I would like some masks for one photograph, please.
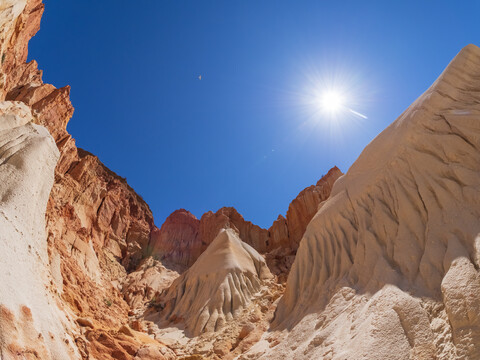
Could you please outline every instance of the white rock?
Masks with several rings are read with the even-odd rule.
[[[64,315],[56,305],[56,294],[49,291],[50,275],[45,228],[45,213],[47,202],[54,178],[54,170],[59,154],[56,145],[47,130],[30,122],[32,118],[30,109],[22,103],[12,102],[0,102],[0,109],[0,271],[1,275],[0,290],[0,349],[4,360],[18,358],[18,354],[35,351],[41,359],[65,359],[78,358],[76,351],[65,343],[73,344],[72,338],[64,332],[67,322]]]

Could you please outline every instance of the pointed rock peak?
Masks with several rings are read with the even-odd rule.
[[[322,178],[317,182],[316,186],[321,186],[326,184],[327,183],[331,185],[342,175],[343,175],[342,171],[336,166],[335,166],[329,170],[326,175],[322,176]]]
[[[248,272],[256,275],[261,279],[270,277],[268,269],[264,264],[263,257],[253,248],[240,239],[238,233],[231,229],[222,229],[214,240],[202,254],[191,268],[191,272],[200,275],[204,275],[216,273],[223,271],[235,271]]]
[[[168,216],[166,221],[170,220],[169,219],[188,218],[198,220],[195,215],[192,214],[192,213],[185,209],[181,208],[174,211]]]
[[[250,246],[242,241],[236,232],[231,229],[221,230],[207,249],[187,271],[175,280],[163,297],[161,302],[164,308],[160,314],[160,322],[181,321],[185,320],[186,334],[196,336],[204,332],[219,330],[229,320],[233,319],[241,309],[246,306],[260,289],[263,281],[272,277],[262,257]]]

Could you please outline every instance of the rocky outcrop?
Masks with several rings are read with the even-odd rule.
[[[48,129],[60,151],[60,158],[55,169],[55,179],[46,210],[49,258],[55,269],[55,282],[60,292],[75,313],[82,315],[97,315],[111,325],[119,325],[125,321],[128,307],[115,287],[126,276],[126,272],[135,268],[145,254],[151,231],[155,229],[151,212],[147,205],[128,185],[125,180],[108,169],[94,156],[85,151],[76,148],[74,139],[67,133],[66,126],[74,112],[69,97],[69,86],[58,89],[42,82],[42,74],[34,60],[26,64],[28,39],[38,30],[44,6],[39,0],[23,1],[11,1],[1,11],[0,16],[9,21],[4,22],[1,43],[6,55],[2,66],[4,97],[9,100],[21,101],[30,107],[34,115],[34,122]],[[95,301],[92,293],[116,305],[108,307],[102,302]]]
[[[26,63],[28,52],[28,42],[33,35],[39,30],[41,17],[43,13],[44,7],[41,0],[3,0],[0,6],[0,98],[4,99],[8,91],[18,84],[24,68],[29,66]],[[31,72],[33,78],[39,73]]]
[[[60,89],[42,82],[42,73],[35,62],[26,63],[28,40],[38,29],[43,6],[40,0],[4,0],[0,6],[0,225],[0,252],[3,256],[0,298],[0,357],[7,359],[173,359],[177,356],[218,359],[313,359],[480,359],[480,303],[479,180],[480,162],[480,49],[471,45],[462,50],[431,88],[368,146],[344,177],[335,167],[316,184],[304,190],[292,201],[285,217],[279,216],[268,231],[248,222],[233,208],[224,208],[197,218],[184,209],[174,212],[159,230],[155,227],[150,209],[123,179],[104,166],[95,156],[78,148],[65,128],[73,113],[68,86]],[[284,295],[282,282],[293,263]],[[266,332],[278,304],[270,331]]]
[[[167,289],[183,269],[172,266],[167,267],[163,264],[152,257],[149,257],[144,260],[136,270],[128,274],[127,278],[123,281],[122,288],[122,293],[131,310],[142,310],[146,303],[152,300],[165,289]]]
[[[48,132],[42,127],[32,123],[33,118],[30,109],[22,103],[8,102],[0,102],[0,190],[0,235],[1,271],[2,275],[0,297],[0,353],[4,360],[21,358],[40,359],[64,359],[78,357],[70,332],[64,331],[73,325],[67,320],[68,314],[57,301],[56,289],[50,285],[52,274],[49,264],[45,228],[45,213],[48,197],[54,178],[54,170],[59,154],[54,142]]]
[[[335,181],[344,174],[336,167],[334,167],[315,184],[306,188],[299,193],[295,199],[291,202],[287,211],[286,218],[281,215],[278,218],[272,225],[269,230],[270,235],[269,240],[269,249],[275,249],[281,247],[288,247],[294,249],[298,248],[298,245],[305,232],[307,226],[318,210],[319,205],[329,197]]]
[[[167,259],[173,262],[185,266],[191,266],[204,250],[204,244],[201,238],[200,229],[200,221],[192,214],[188,210],[180,209],[173,212],[164,222],[160,229],[155,230],[152,234],[151,244],[150,244],[152,255],[160,259]]]
[[[269,230],[268,251],[266,255],[267,264],[272,272],[277,275],[280,282],[284,283],[295,258],[296,251],[300,241],[309,223],[318,210],[321,203],[329,198],[335,181],[344,174],[336,167],[332,167],[317,183],[301,191],[297,196],[290,204],[286,216],[280,215],[273,223]]]
[[[479,359],[480,326],[478,293],[480,288],[478,235],[480,231],[479,217],[480,163],[480,49],[470,44],[460,52],[434,84],[393,123],[368,145],[344,177],[335,183],[331,196],[323,205],[307,227],[287,282],[286,292],[277,309],[274,325],[276,329],[289,328],[289,333],[277,347],[265,349],[253,356],[280,360],[287,351],[296,359],[326,358],[335,359],[353,358],[358,359]]]
[[[207,249],[187,271],[174,281],[172,285],[161,298],[160,303],[163,308],[160,314],[161,318],[167,321],[183,322],[188,335],[197,336],[205,332],[218,331],[229,321],[236,317],[238,312],[250,302],[254,294],[259,291],[263,281],[270,279],[271,275],[262,257],[250,246],[241,240],[236,232],[230,228],[221,231]]]
[[[268,238],[268,232],[264,229],[244,219],[242,215],[240,215],[234,207],[225,207],[220,209],[215,213],[210,211],[202,215],[200,222],[200,232],[202,241],[208,246],[217,236],[220,230],[229,228],[235,230],[239,235],[241,239],[259,252],[263,253],[267,250]]]

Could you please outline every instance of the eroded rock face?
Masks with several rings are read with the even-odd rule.
[[[0,98],[4,99],[7,92],[18,83],[18,78],[22,72],[20,69],[24,67],[27,59],[28,51],[28,40],[39,30],[41,17],[43,13],[44,7],[41,0],[3,0],[0,6]]]
[[[155,228],[151,211],[145,203],[127,184],[125,180],[108,169],[94,156],[77,148],[66,127],[73,113],[73,107],[69,98],[70,90],[68,86],[58,89],[42,82],[42,74],[34,60],[26,64],[28,40],[38,31],[43,7],[41,0],[8,0],[0,3],[0,45],[1,53],[0,99],[20,101],[29,107],[33,115],[30,120],[45,127],[51,135],[60,153],[55,169],[53,186],[41,219],[46,221],[47,242],[43,244],[46,248],[46,266],[51,275],[49,283],[64,313],[74,319],[78,317],[92,319],[93,331],[103,340],[106,332],[97,328],[109,329],[115,341],[109,342],[109,349],[102,358],[98,353],[105,345],[79,332],[77,323],[70,324],[68,328],[74,339],[69,340],[59,336],[57,340],[66,342],[78,349],[77,355],[87,359],[90,355],[99,359],[114,355],[133,360],[132,349],[139,349],[143,344],[139,340],[122,349],[122,342],[117,339],[117,330],[127,323],[129,307],[119,290],[128,270],[133,270],[144,256],[151,233]],[[45,351],[52,353],[53,343],[47,332],[45,336]],[[37,334],[29,332],[30,348],[35,348]],[[18,319],[17,309],[6,308],[5,312]],[[10,190],[14,194],[22,188],[16,185]],[[58,359],[76,358],[63,353]],[[39,353],[38,358],[49,359],[49,355]],[[53,335],[60,323],[51,326]],[[45,163],[43,171],[49,171],[49,164]],[[33,320],[37,316],[32,308]],[[35,166],[43,166],[41,160]],[[3,328],[9,333],[12,328]],[[37,287],[43,283],[39,279]],[[43,269],[37,269],[40,275]]]
[[[250,302],[254,294],[259,291],[263,281],[272,277],[262,256],[257,253],[253,248],[241,240],[236,232],[230,228],[221,231],[207,249],[187,271],[174,281],[172,285],[160,300],[163,309],[160,313],[161,319],[168,321],[180,321],[184,323],[187,333],[194,336],[198,336],[202,333],[220,330],[226,323],[234,318],[238,312]]]
[[[344,174],[336,167],[334,167],[314,185],[302,190],[290,204],[285,218],[280,214],[278,219],[274,222],[269,230],[270,236],[269,243],[270,241],[269,249],[275,249],[281,247],[289,247],[293,249],[297,248],[300,241],[304,234],[308,224],[317,212],[319,205],[329,197],[335,181]]]
[[[273,327],[277,329],[288,328],[290,332],[276,348],[261,350],[254,356],[280,360],[288,350],[296,359],[326,358],[335,359],[412,359],[479,359],[480,324],[478,316],[479,262],[478,235],[480,231],[479,215],[480,163],[480,49],[470,44],[460,52],[434,84],[393,123],[368,145],[344,177],[336,182],[330,198],[324,203],[307,228],[288,279],[285,295],[279,303]]]
[[[151,249],[153,256],[163,259],[167,259],[178,264],[186,266],[192,265],[202,252],[204,248],[200,232],[200,221],[191,213],[184,209],[180,209],[173,212],[165,221],[161,228],[156,230],[152,234]]]
[[[4,255],[0,296],[0,350],[5,359],[25,358],[38,359],[172,359],[177,356],[159,341],[167,332],[142,318],[142,309],[151,301],[149,313],[158,324],[185,326],[187,334],[195,337],[186,344],[169,343],[181,357],[201,353],[211,359],[281,359],[285,358],[306,359],[473,359],[480,358],[478,346],[480,339],[479,215],[480,81],[480,50],[472,45],[464,49],[429,90],[367,147],[345,176],[335,167],[315,185],[303,190],[289,207],[286,217],[280,216],[268,231],[248,222],[232,207],[204,214],[200,220],[185,210],[175,211],[158,230],[147,205],[127,184],[125,180],[106,168],[95,156],[77,148],[66,127],[73,113],[68,86],[60,89],[44,83],[36,62],[25,63],[28,40],[38,29],[43,6],[40,0],[5,0],[0,6],[0,101],[0,122],[0,254]],[[284,286],[273,281],[261,253],[266,254],[267,262],[280,281],[294,262],[285,293],[279,304],[270,332],[265,334]],[[167,266],[168,260],[189,269],[176,279],[181,270]]]
[[[318,210],[321,203],[328,199],[332,190],[335,181],[344,174],[337,167],[333,167],[317,183],[301,191],[297,196],[290,204],[285,218],[281,214],[273,223],[269,230],[268,251],[266,255],[267,264],[272,272],[277,275],[280,282],[284,283],[295,258],[296,251],[300,241],[309,223]]]
[[[54,142],[46,129],[32,123],[33,118],[30,109],[22,103],[10,102],[0,102],[0,188],[0,251],[2,255],[1,268],[2,275],[0,297],[0,352],[4,359],[30,358],[35,359],[62,359],[78,357],[71,335],[64,329],[71,327],[63,308],[58,306],[56,289],[49,284],[52,277],[48,259],[45,229],[45,213],[48,197],[54,178],[54,170],[59,154]]]
[[[267,250],[268,236],[268,231],[244,219],[242,215],[238,213],[236,209],[232,207],[225,207],[220,209],[215,213],[209,211],[202,216],[200,223],[200,230],[202,241],[208,246],[217,236],[220,230],[229,228],[235,230],[239,235],[241,239],[259,252],[263,253]]]
[[[182,269],[179,269],[172,266],[166,266],[152,257],[147,257],[136,270],[128,274],[128,275],[122,286],[122,293],[131,310],[142,309],[145,304],[151,300],[165,289],[167,289],[178,276]]]
[[[106,168],[95,156],[77,148],[66,127],[74,111],[69,98],[70,90],[68,86],[58,89],[42,82],[42,74],[34,60],[26,64],[28,39],[38,31],[43,5],[40,0],[8,1],[0,13],[4,21],[2,29],[0,43],[6,54],[1,68],[4,80],[3,95],[8,100],[21,101],[30,107],[34,115],[34,122],[47,128],[53,137],[60,152],[60,158],[55,169],[55,179],[46,210],[49,257],[54,269],[54,279],[59,291],[76,314],[97,316],[109,325],[125,323],[128,307],[115,287],[126,277],[126,271],[133,270],[144,256],[150,237],[151,231],[155,229],[151,212],[147,205],[128,185],[125,180]],[[92,294],[101,299],[106,299],[115,305],[107,307],[104,301],[97,302]]]

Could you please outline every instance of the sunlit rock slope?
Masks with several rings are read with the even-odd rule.
[[[160,314],[162,319],[175,321],[182,320],[189,335],[195,336],[205,332],[215,331],[221,329],[227,321],[231,321],[239,310],[249,303],[253,295],[260,290],[263,281],[272,278],[263,258],[250,246],[241,240],[236,232],[230,229],[221,230],[207,249],[187,271],[175,280],[162,299],[163,309]]]
[[[283,333],[284,337],[277,346],[270,349],[259,343],[251,356],[278,359],[288,357],[298,359],[480,359],[480,278],[478,270],[480,263],[480,175],[480,49],[470,44],[458,54],[435,83],[394,122],[368,145],[346,174],[335,183],[330,199],[324,203],[307,228],[288,279],[285,295],[280,301],[272,328]]]

